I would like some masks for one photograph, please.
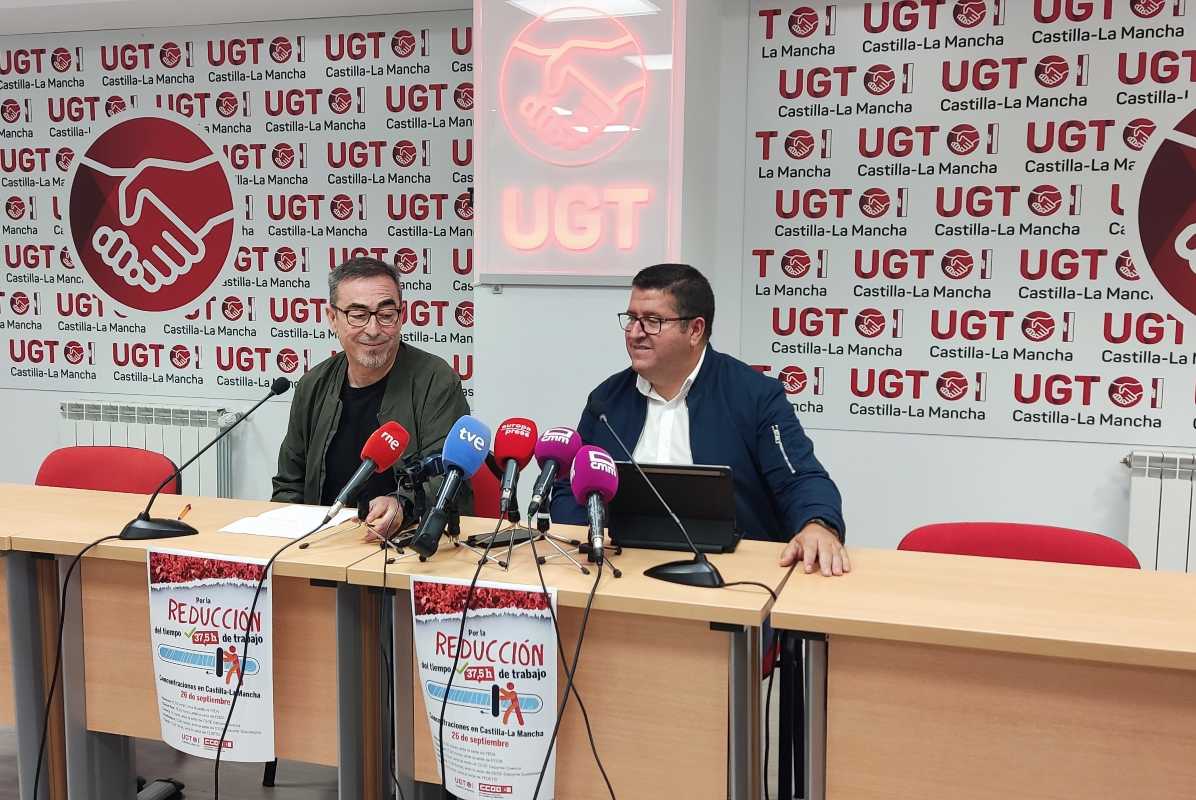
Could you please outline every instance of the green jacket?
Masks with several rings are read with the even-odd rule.
[[[277,473],[273,480],[272,501],[312,504],[320,504],[325,476],[326,451],[337,429],[341,414],[340,394],[347,374],[347,356],[339,353],[319,364],[298,381],[292,402],[287,432],[280,448]],[[378,418],[379,425],[392,420],[402,425],[412,437],[403,459],[416,454],[422,457],[439,453],[453,423],[461,416],[470,412],[459,377],[443,359],[404,343],[389,374]],[[457,497],[461,514],[472,514],[472,496],[466,481]],[[428,503],[433,502],[443,480],[437,477],[428,484]],[[409,493],[399,488],[399,499],[409,498]]]

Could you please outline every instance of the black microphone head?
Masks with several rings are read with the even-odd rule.
[[[287,377],[278,377],[272,383],[270,389],[271,394],[276,396],[286,393],[291,387],[292,383]]]
[[[607,404],[605,400],[592,395],[588,398],[585,411],[596,419],[600,420],[605,416],[607,409]]]

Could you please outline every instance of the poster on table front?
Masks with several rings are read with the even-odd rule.
[[[151,640],[162,740],[186,754],[215,759],[219,743],[223,741],[222,761],[265,762],[274,760],[271,582],[268,576],[252,615],[248,613],[265,564],[263,560],[234,561],[195,552],[151,549],[147,555],[149,587]],[[221,734],[237,682],[244,676],[233,718],[222,741]],[[245,646],[245,630],[249,629],[249,651]]]
[[[497,797],[532,797],[557,716],[557,654],[549,602],[555,610],[555,589],[546,596],[540,588],[479,581],[471,600],[463,637],[459,637],[462,613],[468,591],[468,581],[422,577],[412,581],[413,626],[420,685],[439,771],[440,713],[447,688],[449,697],[444,716],[444,742],[445,784],[455,796],[469,800]],[[554,796],[555,753],[548,765],[538,797],[549,800]],[[449,690],[448,674],[454,674]]]

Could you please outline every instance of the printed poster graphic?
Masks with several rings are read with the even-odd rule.
[[[188,551],[148,550],[147,557],[149,584],[151,639],[162,739],[173,747],[191,755],[215,759],[220,736],[239,677],[244,676],[241,692],[223,744],[222,761],[267,762],[275,759],[273,701],[271,578],[267,577],[252,617],[248,615],[265,560],[236,561]],[[249,627],[249,655],[245,657],[244,636]]]
[[[758,0],[751,4],[741,334],[743,358],[779,380],[804,425],[814,428],[1173,446],[1192,441],[1196,417],[1196,61],[1191,47],[1194,4],[1181,0],[909,0],[866,0],[782,6]]]
[[[445,784],[453,794],[465,800],[506,797],[531,798],[557,716],[557,654],[549,602],[556,608],[555,589],[546,597],[540,588],[479,581],[472,599],[463,638],[458,640],[461,616],[468,590],[468,581],[434,578],[412,579],[412,605],[419,680],[439,770],[440,711],[448,684],[448,676],[459,653],[459,660],[449,693],[444,725]],[[538,797],[550,800],[554,795],[555,752],[550,762]]]

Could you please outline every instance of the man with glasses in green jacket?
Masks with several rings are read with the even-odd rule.
[[[399,274],[393,266],[375,258],[363,257],[348,260],[329,272],[329,324],[343,351],[318,364],[298,382],[292,403],[287,433],[281,445],[272,496],[273,501],[329,505],[360,464],[360,452],[368,437],[383,423],[393,420],[402,425],[412,437],[405,456],[438,454],[454,421],[470,411],[457,374],[443,359],[402,342],[402,294]],[[393,535],[412,515],[412,497],[398,486],[396,469],[373,475],[358,495],[368,502],[367,539]],[[473,508],[468,486],[463,486],[457,503],[464,514]],[[440,488],[438,479],[428,488],[432,494]]]

